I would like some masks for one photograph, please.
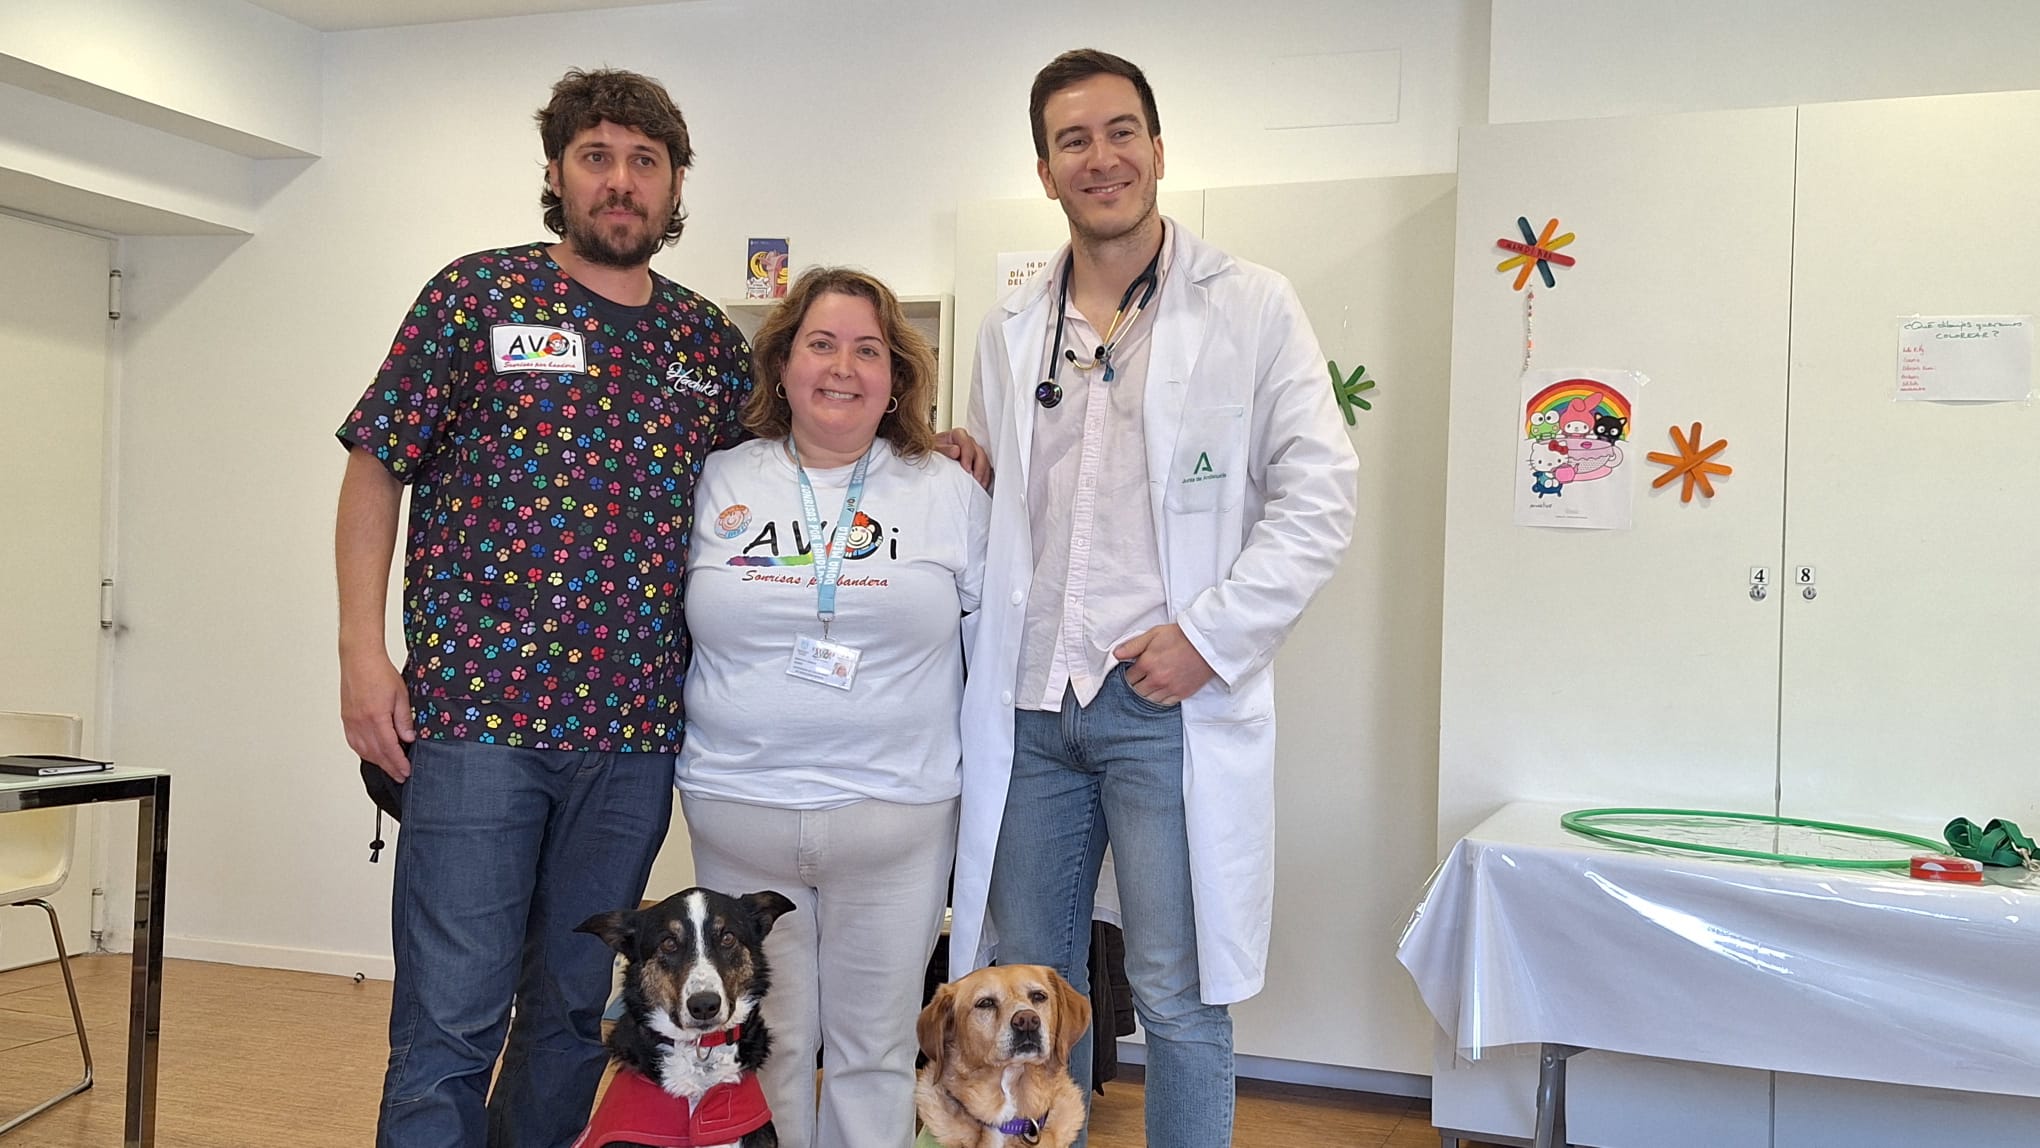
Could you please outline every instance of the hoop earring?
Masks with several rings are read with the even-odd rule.
[[[899,400],[897,396],[893,396],[890,401],[885,413],[895,413],[899,408]]]
[[[786,393],[782,384],[775,384],[774,392],[777,397],[782,399],[786,398]]]

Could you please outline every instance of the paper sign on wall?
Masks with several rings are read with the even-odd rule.
[[[2032,397],[2033,316],[2003,315],[1999,316],[1914,316],[1898,319],[1896,400],[1986,401],[2023,401]]]
[[[1000,252],[997,256],[997,283],[995,295],[996,301],[1002,303],[1037,273],[1047,268],[1055,252],[1048,251]]]
[[[1542,369],[1522,374],[1522,400],[1516,411],[1515,525],[1595,529],[1628,529],[1631,524],[1635,483],[1628,457],[1630,431],[1637,423],[1633,401],[1642,378],[1634,372]]]

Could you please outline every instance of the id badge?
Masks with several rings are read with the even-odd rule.
[[[797,638],[787,672],[791,676],[843,690],[852,688],[862,650],[847,645],[804,635]]]

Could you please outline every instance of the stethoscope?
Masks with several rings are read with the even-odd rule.
[[[1073,255],[1066,257],[1057,307],[1049,377],[1038,386],[1035,393],[1036,401],[1044,408],[1055,408],[1062,400],[1065,392],[1056,381],[1061,363],[1065,358],[1081,371],[1088,371],[1102,365],[1104,369],[1103,382],[1113,382],[1115,372],[1110,360],[1113,351],[1152,299],[1158,287],[1158,266],[1161,252],[1160,248],[1142,272],[1129,284],[1107,329],[1104,342],[1090,360],[1079,360],[1074,349],[1064,349],[1063,342],[1070,281],[1073,270]]]

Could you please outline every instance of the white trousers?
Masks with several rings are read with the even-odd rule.
[[[958,801],[908,806],[869,799],[831,810],[803,811],[682,796],[698,885],[735,895],[773,888],[797,906],[778,920],[764,943],[772,982],[762,1012],[772,1034],[772,1049],[761,1080],[783,1148],[910,1148],[914,1138],[915,1023],[947,893],[957,834]],[[817,1111],[813,1072],[818,1047],[823,1050],[823,1077]]]

